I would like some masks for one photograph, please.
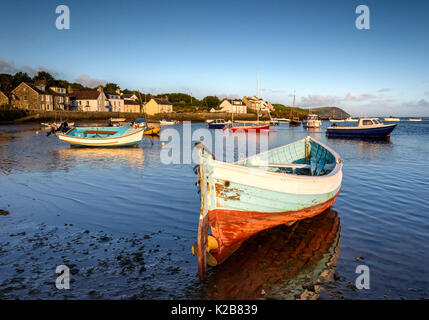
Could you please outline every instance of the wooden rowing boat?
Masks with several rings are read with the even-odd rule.
[[[207,263],[213,266],[224,262],[247,239],[260,231],[283,224],[291,224],[299,220],[315,216],[329,208],[335,201],[340,191],[342,179],[342,160],[336,152],[311,137],[308,137],[297,142],[280,147],[231,164],[215,160],[213,155],[201,142],[197,143],[199,158],[198,174],[201,193],[201,207],[198,231],[198,240],[193,251],[197,254],[200,280],[205,278]],[[212,229],[209,237],[209,225]]]
[[[144,128],[135,128],[128,124],[120,127],[79,127],[73,128],[64,133],[57,134],[58,138],[75,146],[96,147],[116,147],[131,146],[139,144],[143,136]]]

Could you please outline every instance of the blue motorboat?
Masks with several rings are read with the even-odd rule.
[[[385,138],[389,137],[391,132],[393,131],[397,124],[389,124],[387,125],[377,118],[360,118],[357,126],[348,126],[344,125],[340,126],[335,124],[327,128],[326,133],[328,137],[349,137],[372,138]]]
[[[211,129],[221,129],[226,128],[228,124],[222,119],[216,119],[207,123],[208,128]]]

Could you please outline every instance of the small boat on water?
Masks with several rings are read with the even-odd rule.
[[[303,122],[303,127],[306,128],[319,128],[322,124],[322,122],[318,116],[318,115],[309,113],[306,118]]]
[[[301,125],[301,121],[300,121],[299,117],[293,117],[293,110],[295,107],[295,103],[296,95],[294,91],[293,100],[293,105],[291,109],[290,119],[292,119],[289,122],[289,126],[299,126]]]
[[[161,130],[161,128],[159,127],[147,127],[144,131],[144,135],[154,136],[158,136]]]
[[[280,123],[289,123],[290,121],[290,119],[284,118],[276,118],[277,122]]]
[[[421,122],[422,120],[422,118],[411,118],[407,121],[416,122]]]
[[[400,118],[392,117],[388,117],[383,119],[385,120],[383,121],[390,122],[400,122]]]
[[[342,179],[342,160],[336,152],[311,137],[238,161],[232,164],[216,160],[207,148],[200,142],[196,144],[199,157],[199,164],[194,170],[198,176],[198,181],[201,191],[201,207],[198,230],[198,241],[193,247],[193,253],[197,254],[200,280],[205,279],[207,264],[214,266],[223,262],[251,236],[263,230],[283,224],[290,225],[299,220],[312,217],[323,212],[334,203],[340,191]],[[208,235],[210,225],[212,234]]]
[[[210,129],[223,129],[227,127],[228,125],[228,123],[223,119],[215,119],[207,123],[207,127]]]
[[[254,124],[256,125],[233,126],[228,129],[232,132],[254,132],[269,131],[270,127],[270,125],[268,124]]]
[[[383,122],[377,118],[360,118],[357,126],[337,126],[335,125],[328,127],[326,133],[328,137],[357,137],[378,138],[382,138],[389,137],[391,132],[393,131],[397,124],[383,124]]]
[[[280,122],[279,122],[277,118],[272,118],[269,122],[270,125],[274,126],[278,126]]]
[[[110,118],[109,121],[108,125],[110,126],[117,127],[127,124],[127,122],[125,118]]]
[[[162,126],[169,125],[176,125],[177,123],[177,121],[171,120],[161,120],[160,123],[160,125],[164,125]]]
[[[53,128],[58,129],[61,125],[63,123],[68,123],[66,124],[70,127],[74,126],[75,123],[73,122],[69,122],[65,121],[63,122],[59,122],[45,123],[41,123],[41,125],[47,128],[50,128],[55,127]]]
[[[147,126],[147,122],[145,118],[137,118],[134,122],[135,126],[134,124],[135,127],[146,128]]]
[[[299,117],[292,117],[292,118],[289,123],[289,126],[299,126],[301,125],[301,121],[300,121]]]
[[[74,146],[97,147],[116,147],[131,146],[139,144],[143,136],[144,128],[134,128],[129,124],[119,127],[79,127],[73,128],[64,133],[56,134],[61,141],[67,142]]]

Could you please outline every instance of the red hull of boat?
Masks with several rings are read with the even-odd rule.
[[[268,125],[265,125],[261,126],[247,126],[239,127],[241,126],[235,127],[228,129],[232,132],[246,132],[250,131],[255,132],[259,132],[263,130],[269,130],[270,126]]]
[[[251,236],[263,230],[271,228],[280,225],[316,216],[332,206],[336,199],[340,191],[334,197],[324,203],[298,211],[289,211],[272,213],[248,211],[239,211],[216,209],[208,212],[212,234],[217,240],[219,244],[219,248],[211,251],[211,253],[215,258],[219,264],[226,260],[232,253],[240,247],[243,242]]]

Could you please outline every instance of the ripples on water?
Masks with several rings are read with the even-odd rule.
[[[191,164],[165,165],[160,162],[161,140],[144,138],[139,148],[115,149],[71,148],[54,137],[34,134],[39,128],[33,124],[0,126],[0,209],[10,210],[11,215],[0,217],[0,241],[5,244],[0,250],[0,297],[85,298],[272,298],[286,299],[315,297],[320,293],[323,285],[322,299],[349,298],[397,299],[401,297],[417,299],[429,294],[429,203],[429,174],[427,169],[429,149],[429,121],[418,123],[400,122],[389,142],[336,139],[326,139],[324,129],[306,132],[303,128],[276,127],[269,134],[270,149],[297,140],[309,134],[335,149],[345,159],[342,191],[332,209],[313,219],[302,221],[289,228],[282,226],[259,234],[247,242],[224,264],[211,270],[207,282],[201,285],[197,279],[197,264],[189,249],[195,240],[200,205]],[[73,289],[66,293],[52,290],[55,266],[64,263],[73,264],[75,269]],[[371,290],[357,290],[353,287],[356,278],[355,269],[358,264],[369,265],[371,273]],[[194,124],[192,129],[203,128],[204,124]]]

